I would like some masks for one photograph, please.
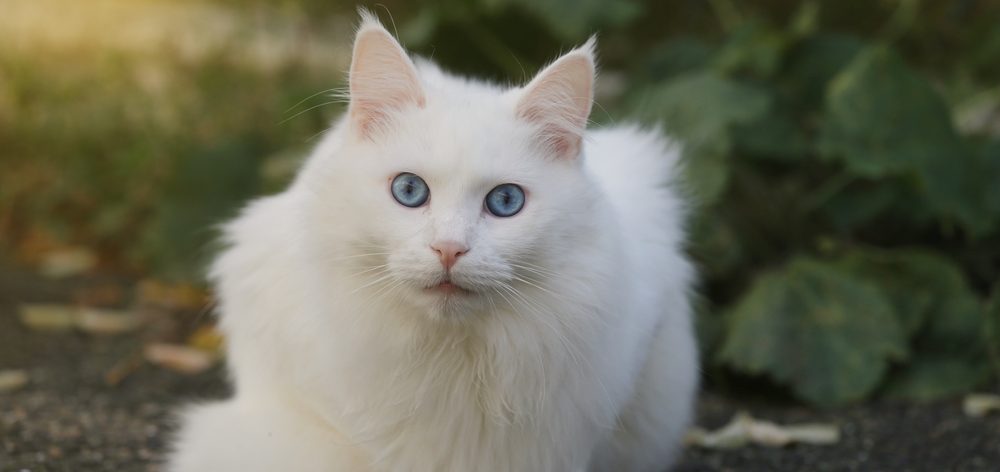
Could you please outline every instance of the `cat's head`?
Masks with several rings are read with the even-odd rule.
[[[523,87],[506,89],[445,75],[431,64],[415,65],[392,36],[373,17],[365,15],[356,37],[350,76],[349,111],[306,168],[302,179],[309,190],[308,220],[325,255],[317,260],[336,265],[362,295],[412,306],[438,318],[465,317],[506,305],[532,302],[523,299],[525,291],[546,289],[547,281],[574,266],[570,263],[595,228],[600,193],[585,175],[581,166],[583,134],[591,107],[594,76],[593,41],[560,57]]]

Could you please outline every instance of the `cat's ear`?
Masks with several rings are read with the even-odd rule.
[[[596,40],[592,36],[585,44],[565,54],[543,70],[523,89],[516,111],[519,117],[538,126],[540,142],[558,157],[575,158],[580,152],[583,134],[587,124],[593,100],[593,86],[595,78],[595,66],[594,51]]]
[[[375,133],[389,125],[394,112],[411,106],[424,107],[425,95],[414,65],[402,47],[380,23],[374,14],[361,9],[360,13],[362,20],[355,39],[349,79],[350,100],[349,113],[351,124],[361,136],[370,139]]]

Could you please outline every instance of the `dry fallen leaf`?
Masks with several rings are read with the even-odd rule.
[[[98,260],[96,255],[90,250],[83,248],[65,248],[46,253],[42,257],[39,269],[42,274],[47,277],[58,278],[81,274],[91,269],[96,265]]]
[[[148,279],[140,282],[137,287],[137,298],[141,304],[148,304],[173,309],[199,310],[204,308],[208,302],[209,297],[205,291],[193,285],[184,283],[171,285],[154,280]]]
[[[91,334],[116,334],[132,331],[138,328],[141,323],[141,318],[132,312],[53,304],[22,304],[20,308],[20,318],[22,323],[32,329],[43,331],[61,331],[76,328]]]
[[[132,312],[84,307],[76,310],[75,315],[76,327],[85,332],[95,334],[118,334],[135,330],[140,326],[140,318]]]
[[[144,356],[148,362],[182,373],[197,374],[210,368],[217,362],[218,358],[215,354],[198,349],[181,345],[162,343],[152,343],[145,346]]]
[[[717,430],[710,432],[700,428],[695,428],[690,431],[686,439],[688,444],[713,449],[728,449],[742,447],[750,443],[773,447],[779,447],[798,442],[807,444],[820,445],[832,444],[839,441],[839,430],[835,425],[827,424],[806,424],[787,426],[781,426],[771,422],[756,419],[744,412],[739,412],[728,424]]]
[[[26,326],[32,329],[44,331],[59,331],[72,329],[75,324],[75,307],[65,305],[49,304],[22,304],[19,308],[19,316],[22,323]]]
[[[0,370],[0,393],[9,392],[16,390],[27,384],[28,380],[28,376],[26,372],[22,370]]]
[[[963,404],[963,410],[966,415],[972,417],[982,417],[994,411],[1000,411],[1000,395],[992,394],[971,394],[965,397]]]

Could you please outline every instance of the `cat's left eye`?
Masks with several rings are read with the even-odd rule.
[[[520,212],[524,205],[525,201],[525,195],[522,189],[518,185],[508,183],[497,186],[488,193],[485,199],[485,208],[492,214],[499,217],[510,217]]]
[[[422,206],[428,200],[430,193],[429,188],[424,180],[415,174],[405,172],[396,176],[392,181],[390,187],[391,192],[395,200],[399,203],[407,207],[414,208]]]

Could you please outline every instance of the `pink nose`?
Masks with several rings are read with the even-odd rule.
[[[469,249],[466,245],[455,241],[439,241],[431,244],[431,249],[437,253],[442,264],[446,270],[450,270],[459,257],[467,253]]]

